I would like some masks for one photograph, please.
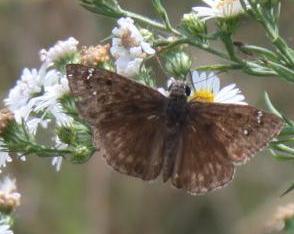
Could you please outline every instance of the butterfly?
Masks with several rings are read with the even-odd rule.
[[[121,173],[140,178],[146,181],[155,180],[161,173],[164,182],[170,180],[172,185],[179,189],[183,189],[192,194],[202,194],[222,187],[230,182],[233,178],[236,166],[244,163],[261,150],[280,132],[283,126],[283,121],[275,115],[260,110],[248,105],[241,105],[187,101],[191,91],[188,85],[182,81],[175,81],[170,85],[169,96],[165,96],[156,90],[142,84],[109,71],[77,64],[69,64],[66,69],[71,91],[76,100],[77,109],[80,115],[91,127],[93,131],[93,141],[98,151],[112,168]]]

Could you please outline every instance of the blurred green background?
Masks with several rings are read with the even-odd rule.
[[[294,200],[293,194],[280,198],[281,193],[294,179],[294,164],[287,162],[278,162],[271,157],[268,151],[264,151],[249,163],[239,168],[233,182],[227,187],[221,190],[204,196],[194,197],[171,188],[169,184],[162,184],[160,179],[152,184],[145,183],[140,180],[121,175],[111,170],[102,159],[96,155],[84,165],[73,165],[68,162],[63,163],[62,170],[58,173],[50,166],[50,161],[31,157],[25,162],[14,162],[6,171],[17,179],[19,189],[22,194],[22,204],[16,213],[16,223],[14,227],[16,234],[139,234],[225,234],[260,233],[260,227],[267,223],[276,205]],[[109,35],[115,22],[107,18],[93,15],[78,5],[78,1],[68,0],[0,0],[0,99],[4,98],[19,76],[23,67],[39,67],[38,51],[42,48],[48,48],[58,40],[73,36],[79,40],[81,45],[94,45]],[[223,84],[230,82],[236,82],[246,96],[249,103],[264,108],[263,94],[265,90],[269,92],[274,103],[290,117],[294,118],[293,102],[294,98],[293,85],[273,78],[260,78],[250,77],[239,72],[231,72],[221,75]],[[266,42],[262,28],[243,17],[240,29],[235,39],[239,41],[271,46]],[[294,30],[293,24],[294,4],[290,1],[283,1],[281,25],[281,33],[293,48]],[[179,21],[182,14],[190,11],[191,7],[196,5],[198,1],[186,0],[169,0],[165,3],[174,23]],[[140,13],[153,17],[150,0],[137,1],[125,0],[120,2],[123,6]],[[218,59],[196,49],[191,52],[194,59],[194,66],[217,63]]]

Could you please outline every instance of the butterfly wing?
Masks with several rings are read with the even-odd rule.
[[[207,123],[210,126],[208,130],[210,135],[223,145],[228,153],[229,159],[236,165],[244,163],[258,152],[268,145],[269,141],[279,134],[283,127],[283,121],[275,115],[273,114],[262,111],[252,106],[246,105],[222,104],[215,103],[211,104],[207,103],[191,103],[191,115],[197,115],[198,121]]]
[[[167,98],[154,90],[129,79],[122,77],[115,73],[100,69],[96,69],[80,65],[67,65],[67,75],[72,94],[77,98],[76,103],[81,117],[87,121],[92,127],[94,134],[93,140],[97,148],[106,160],[109,165],[119,172],[141,178],[145,180],[151,180],[157,177],[162,167],[165,129],[164,120],[164,108],[167,102]]]
[[[186,124],[182,131],[182,136],[178,148],[173,174],[171,180],[172,184],[178,188],[182,188],[193,194],[198,194],[207,192],[222,187],[232,180],[234,173],[234,165],[245,162],[257,152],[265,147],[271,139],[279,133],[283,125],[282,121],[277,117],[273,115],[259,110],[251,106],[239,105],[194,102],[188,104],[188,115]]]
[[[176,158],[171,181],[174,186],[178,188],[183,189],[192,194],[202,194],[222,187],[232,180],[235,169],[233,163],[228,158],[227,152],[222,144],[212,137],[206,129],[206,126],[194,119],[189,119],[187,123],[182,130],[175,157]]]

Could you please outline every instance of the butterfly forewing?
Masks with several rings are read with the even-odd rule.
[[[76,103],[80,114],[82,118],[89,122],[92,127],[94,134],[93,140],[97,148],[106,159],[109,165],[119,172],[149,180],[156,178],[160,172],[162,165],[165,134],[163,109],[168,99],[159,93],[159,92],[111,72],[80,65],[67,65],[67,73],[70,87],[73,94],[77,99]]]

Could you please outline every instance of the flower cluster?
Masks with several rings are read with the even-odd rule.
[[[65,65],[66,63],[73,62],[76,60],[77,56],[77,46],[79,43],[75,38],[71,37],[64,41],[59,41],[52,47],[49,50],[43,49],[40,52],[40,58],[42,62],[46,63],[47,66],[57,66],[61,64]]]
[[[60,100],[65,96],[69,94],[69,90],[68,81],[63,71],[66,64],[75,61],[79,56],[77,47],[78,41],[72,37],[64,41],[58,41],[53,47],[48,50],[42,49],[40,53],[40,57],[42,63],[39,69],[24,69],[20,78],[17,82],[15,87],[11,89],[8,96],[4,101],[7,107],[13,114],[16,123],[20,124],[25,123],[26,126],[29,133],[35,136],[39,127],[46,128],[48,127],[50,122],[54,122],[58,127],[71,125],[73,118],[67,114]],[[11,159],[7,152],[3,152],[0,159],[1,166],[5,166]],[[54,144],[59,145],[59,141]]]
[[[154,55],[155,51],[148,42],[147,43],[137,27],[134,25],[134,21],[130,18],[120,18],[117,23],[118,23],[118,27],[115,27],[112,32],[113,36],[112,42],[112,46],[110,50],[112,55],[115,59],[116,71],[117,73],[127,77],[133,77],[139,73],[140,67],[144,59],[149,55]]]

